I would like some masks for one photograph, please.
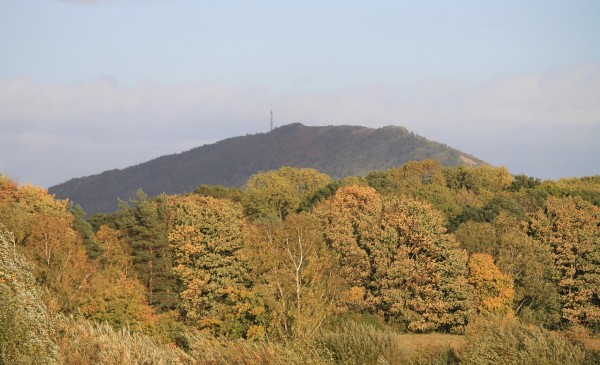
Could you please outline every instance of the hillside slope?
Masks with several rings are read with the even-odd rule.
[[[297,123],[277,128],[270,132],[227,139],[216,143],[195,148],[185,152],[165,156],[120,170],[112,170],[91,176],[73,179],[50,188],[49,192],[62,199],[67,198],[81,205],[87,213],[110,212],[117,209],[117,197],[126,200],[134,197],[136,189],[141,188],[150,196],[162,193],[181,193],[193,191],[200,184],[232,186],[242,186],[252,174],[285,166],[315,168],[335,178],[364,175],[371,171],[401,165],[411,160],[433,159],[445,166],[452,166],[468,164],[483,164],[481,160],[440,143],[430,141],[413,133],[402,127],[391,126],[378,129],[355,126],[310,127]]]

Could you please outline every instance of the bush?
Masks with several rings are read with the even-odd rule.
[[[583,350],[558,334],[533,325],[527,325],[522,323],[515,318],[507,316],[508,317],[491,317],[484,319],[479,319],[468,325],[466,334],[468,345],[461,355],[461,364],[490,365],[502,364],[507,365],[522,365],[535,364],[558,365],[582,364],[585,357]]]
[[[57,364],[57,349],[54,343],[50,340],[52,332],[52,323],[46,306],[43,302],[41,293],[35,282],[29,266],[23,257],[15,251],[14,237],[0,226],[0,364],[12,365]]]

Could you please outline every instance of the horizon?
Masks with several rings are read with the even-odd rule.
[[[299,122],[307,126],[354,125],[377,128],[389,125],[402,126],[419,135],[474,156],[496,166],[506,166],[511,173],[549,179],[600,175],[600,24],[594,16],[600,12],[600,3],[592,0],[512,2],[485,5],[475,1],[448,2],[384,2],[367,5],[357,1],[308,2],[288,4],[265,0],[250,3],[232,0],[211,4],[188,0],[8,0],[0,4],[0,129],[0,172],[19,182],[49,187],[67,180],[122,168],[243,134],[268,132],[271,110],[277,126]]]

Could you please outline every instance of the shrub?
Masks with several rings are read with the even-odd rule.
[[[467,328],[466,336],[468,345],[461,355],[461,364],[492,365],[498,364],[511,365],[522,365],[535,364],[558,365],[583,364],[585,354],[581,348],[558,334],[533,325],[525,325],[513,317],[506,317],[491,317],[474,321]]]
[[[51,340],[52,325],[48,310],[42,299],[42,295],[36,284],[30,267],[22,256],[16,252],[13,235],[0,226],[0,364],[12,365],[57,364],[57,348]]]

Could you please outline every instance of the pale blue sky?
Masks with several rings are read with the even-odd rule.
[[[331,1],[71,0],[0,0],[0,129],[0,171],[20,181],[49,186],[76,177],[122,167],[231,136],[266,131],[271,103],[279,125],[298,121],[309,125],[356,124],[377,127],[391,124],[402,125],[426,137],[443,142],[495,164],[507,166],[511,171],[546,178],[600,174],[600,1]]]

